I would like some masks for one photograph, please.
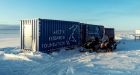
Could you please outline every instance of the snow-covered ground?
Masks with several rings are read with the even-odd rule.
[[[28,52],[24,52],[19,49],[19,42],[18,38],[5,39],[1,40],[0,39],[0,44],[5,43],[5,45],[0,47],[0,75],[139,75],[140,73],[140,40],[135,41],[131,35],[124,35],[122,36],[119,35],[115,37],[120,40],[121,40],[116,50],[112,52],[108,53],[94,53],[96,52],[91,53],[85,52],[87,53],[80,53],[79,50],[81,48],[78,48],[73,50],[65,51],[63,48],[60,52],[56,53],[56,52],[49,55],[45,53],[35,52],[37,53]]]

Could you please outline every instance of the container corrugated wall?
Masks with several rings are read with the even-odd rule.
[[[108,35],[109,38],[115,38],[115,32],[114,28],[105,28],[105,34]]]
[[[104,32],[104,26],[99,25],[101,26],[99,26],[99,30],[100,40],[103,36]]]
[[[85,44],[86,43],[87,31],[87,25],[83,23],[81,23],[80,26],[80,34],[81,42],[81,46]]]
[[[79,31],[80,27],[79,22],[75,22],[65,21],[54,20],[40,19],[40,35],[39,39],[40,37],[39,43],[40,51],[50,52],[54,51],[52,50],[55,49],[69,46],[80,45],[80,29]]]
[[[87,24],[81,23],[81,29],[80,27],[81,31],[81,45],[85,44],[87,40],[88,41],[90,39],[92,38],[90,37],[96,37],[100,39],[103,37],[104,28],[105,27],[101,25],[97,25]]]
[[[102,35],[101,33],[100,35],[101,31],[100,25],[95,25],[87,24],[87,39],[94,36],[95,37],[99,38],[99,40],[102,36]]]

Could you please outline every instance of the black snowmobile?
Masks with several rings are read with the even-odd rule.
[[[98,38],[95,38],[95,40],[90,40],[86,42],[83,46],[83,49],[80,50],[80,52],[111,52],[116,49],[117,45],[117,43],[113,38],[109,38],[109,41],[104,42],[104,44],[101,40],[100,42]]]

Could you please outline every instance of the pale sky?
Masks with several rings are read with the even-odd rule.
[[[112,27],[116,29],[117,30],[129,30],[140,29],[140,0],[0,0],[0,24],[16,24],[16,25],[20,24],[20,20],[23,19],[41,18],[48,19],[67,20],[73,21],[77,21],[85,23],[94,24],[100,24],[105,26],[106,27]]]

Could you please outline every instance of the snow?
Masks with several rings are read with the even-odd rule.
[[[90,53],[86,52],[84,53],[80,53],[78,50],[82,48],[78,48],[71,50],[66,51],[65,49],[61,49],[61,51],[59,52],[55,52],[49,55],[49,54],[38,52],[32,53],[34,52],[27,52],[20,50],[19,45],[19,38],[3,38],[3,40],[0,40],[1,43],[0,50],[0,75],[45,75],[139,75],[140,73],[140,45],[140,40],[136,40],[136,42],[133,38],[133,36],[127,34],[127,35],[122,34],[115,37],[119,37],[117,39],[121,41],[118,46],[116,50],[112,52],[106,53],[94,53],[96,52]],[[4,42],[4,45],[1,45],[3,44]]]

